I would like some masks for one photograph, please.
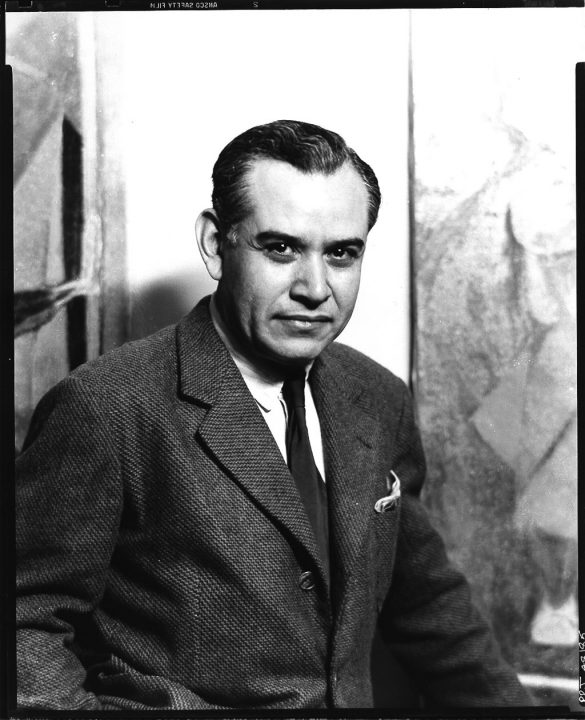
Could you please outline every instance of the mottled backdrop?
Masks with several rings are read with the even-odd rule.
[[[575,679],[577,672],[577,547],[575,218],[574,115],[574,69],[583,36],[583,14],[574,10],[544,11],[413,12],[415,267],[416,328],[414,370],[416,400],[429,468],[425,502],[447,542],[450,555],[471,580],[475,596],[492,623],[507,656],[522,674]]]

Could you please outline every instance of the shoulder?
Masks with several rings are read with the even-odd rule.
[[[113,423],[118,418],[128,417],[128,413],[143,412],[139,409],[176,396],[177,379],[176,340],[176,326],[169,326],[148,337],[126,343],[76,368],[66,377],[50,389],[39,403],[36,414],[39,419],[56,412],[76,418],[93,416]]]
[[[409,414],[412,403],[411,395],[404,381],[384,366],[357,350],[341,343],[334,342],[320,355],[318,375],[323,378],[326,391],[340,397],[345,397],[350,405],[360,407],[386,425]]]
[[[333,342],[323,354],[323,359],[345,377],[348,382],[357,383],[374,391],[380,390],[394,394],[402,395],[409,392],[404,381],[387,368],[361,352],[343,343]]]
[[[46,425],[55,433],[61,425],[78,434],[91,428],[93,433],[103,432],[103,437],[108,436],[114,443],[133,432],[138,418],[140,427],[148,427],[152,423],[150,419],[170,413],[177,393],[176,326],[169,326],[146,338],[126,343],[78,367],[49,390],[41,399],[34,412],[26,445],[30,444]]]
[[[124,391],[145,387],[151,387],[155,378],[158,384],[176,375],[176,326],[172,325],[144,338],[126,343],[74,369],[69,377],[81,383]]]

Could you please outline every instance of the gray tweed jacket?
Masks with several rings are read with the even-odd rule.
[[[372,706],[369,657],[376,624],[401,664],[408,669],[430,706],[486,706],[530,704],[513,672],[503,663],[487,629],[472,606],[466,581],[448,565],[441,541],[430,525],[416,497],[423,481],[424,461],[407,388],[395,376],[356,351],[335,342],[315,361],[311,386],[322,427],[329,499],[332,554],[330,588],[297,490],[274,440],[244,382],[210,321],[207,298],[176,326],[124,346],[80,368],[49,392],[38,406],[17,470],[17,656],[18,708],[89,709],[327,708]],[[394,511],[375,513],[375,500],[387,494],[386,479],[392,469],[402,481],[402,498]]]

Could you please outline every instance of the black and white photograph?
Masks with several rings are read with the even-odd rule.
[[[6,3],[6,63],[12,74],[14,345],[14,568],[9,570],[8,711],[13,718],[55,711],[147,716],[306,712],[308,717],[344,716],[344,712],[497,717],[566,717],[585,712],[585,622],[579,627],[577,421],[577,280],[576,65],[585,61],[584,7],[278,9],[259,0],[237,9],[218,1],[106,3],[100,11],[35,1]]]

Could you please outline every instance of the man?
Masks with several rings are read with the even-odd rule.
[[[407,389],[394,375],[356,351],[333,342],[353,313],[368,234],[376,219],[381,196],[374,173],[337,134],[306,123],[281,121],[248,130],[223,149],[214,168],[213,208],[202,212],[196,227],[200,252],[217,289],[176,326],[125,346],[78,369],[41,400],[18,466],[18,688],[21,707],[84,709],[338,708],[372,706],[369,654],[377,627],[430,706],[486,706],[530,704],[513,672],[502,661],[488,631],[471,604],[465,581],[448,565],[440,539],[431,528],[416,497],[423,480],[424,462]]]

